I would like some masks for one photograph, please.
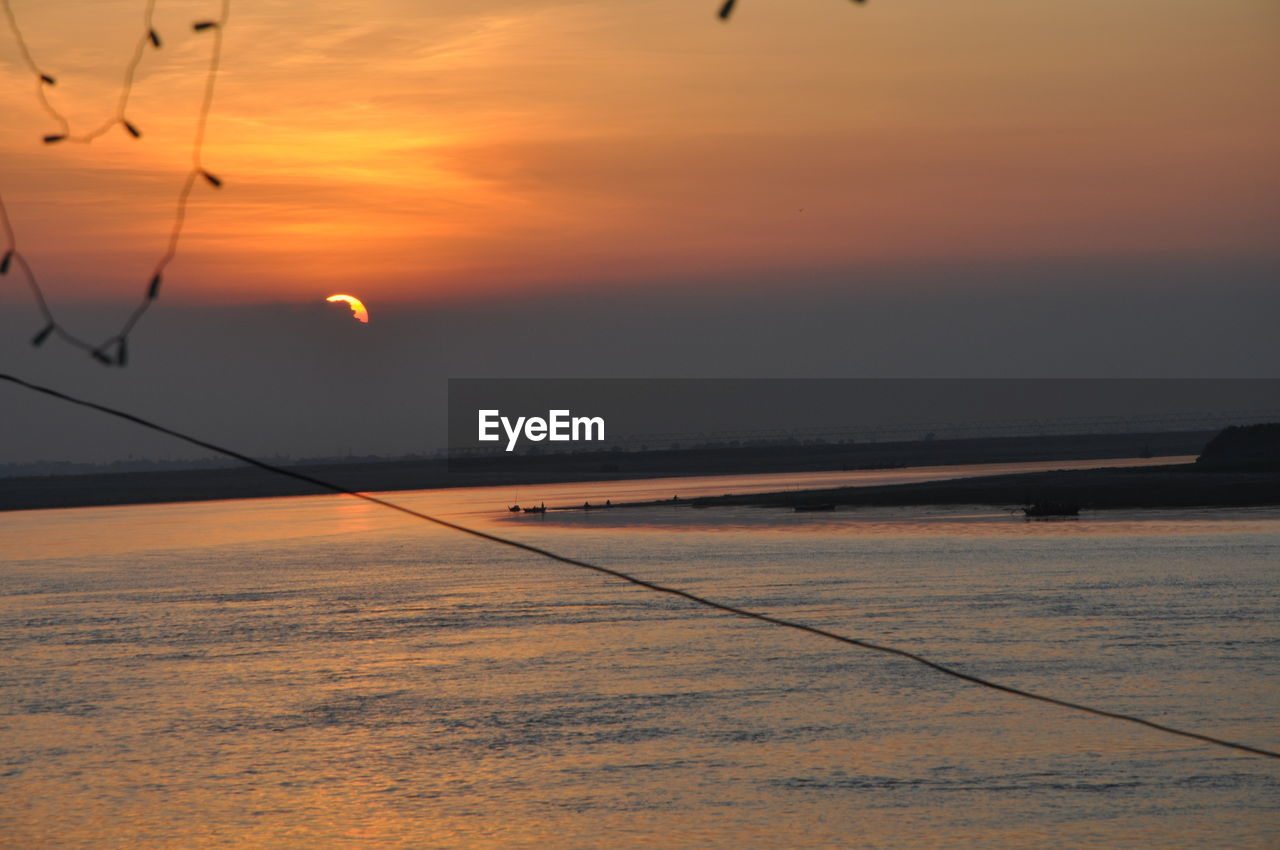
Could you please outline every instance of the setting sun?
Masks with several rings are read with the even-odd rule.
[[[346,302],[351,308],[355,319],[362,323],[368,323],[369,319],[368,311],[360,300],[354,296],[343,294],[335,294],[328,297],[325,301],[332,302]]]

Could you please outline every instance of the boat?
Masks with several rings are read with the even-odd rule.
[[[794,512],[809,512],[834,511],[836,506],[834,503],[820,503],[816,504],[799,504],[794,506]]]
[[[518,504],[507,507],[510,512],[517,513],[521,512],[522,507]]]
[[[1069,516],[1079,516],[1080,506],[1076,503],[1047,500],[1036,500],[1022,509],[1026,518],[1060,517]]]
[[[527,507],[522,509],[524,513],[545,513],[546,511],[545,502],[539,506]]]

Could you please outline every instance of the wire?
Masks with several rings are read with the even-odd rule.
[[[0,260],[0,274],[5,274],[16,264],[29,286],[45,324],[30,342],[38,347],[53,335],[86,352],[105,365],[124,366],[127,362],[127,337],[158,296],[164,272],[175,257],[184,226],[191,193],[200,179],[219,189],[224,182],[205,168],[203,161],[204,142],[222,55],[224,28],[230,14],[230,0],[221,0],[218,19],[197,21],[192,26],[197,33],[212,29],[213,41],[192,146],[191,168],[184,179],[177,197],[172,224],[164,252],[152,268],[143,297],[115,334],[96,344],[69,331],[57,318],[47,300],[34,269],[18,248],[18,243],[8,211],[0,194],[0,221],[6,240],[5,252]],[[0,6],[17,43],[22,60],[36,80],[36,97],[42,108],[58,125],[59,131],[43,136],[47,145],[61,142],[90,143],[118,124],[136,139],[143,134],[126,116],[136,73],[148,44],[159,50],[162,43],[153,23],[156,0],[146,0],[143,16],[143,30],[126,65],[114,113],[93,130],[78,134],[72,133],[69,121],[49,100],[46,90],[56,84],[56,80],[37,63],[21,31],[9,0],[0,0]]]
[[[160,39],[153,26],[154,9],[156,0],[147,0],[144,9],[144,28],[125,67],[121,89],[114,113],[93,130],[80,134],[72,134],[70,123],[66,116],[51,103],[47,95],[47,89],[56,85],[56,79],[42,69],[35,60],[22,34],[11,6],[11,0],[0,0],[9,26],[14,35],[23,61],[36,78],[36,97],[42,108],[60,127],[60,133],[45,137],[49,141],[65,141],[81,143],[88,143],[101,136],[118,124],[136,138],[140,136],[137,128],[128,121],[125,114],[132,91],[134,77],[148,43],[155,48],[160,48]]]
[[[242,462],[269,472],[311,484],[321,489],[354,497],[465,534],[572,566],[606,575],[655,592],[672,595],[715,610],[807,633],[859,648],[901,657],[962,681],[1019,697],[1108,718],[1129,722],[1162,732],[1256,755],[1280,759],[1280,752],[1259,748],[1173,727],[1135,716],[1100,709],[1020,689],[966,673],[905,650],[849,637],[828,630],[714,601],[683,590],[644,580],[624,572],[562,555],[540,547],[474,529],[433,516],[299,472],[271,464],[175,430],[127,412],[78,398],[1,372],[0,379],[35,392],[110,415]]]

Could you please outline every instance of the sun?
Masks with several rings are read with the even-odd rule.
[[[362,323],[368,323],[369,319],[368,311],[360,300],[353,296],[345,294],[335,294],[328,297],[325,301],[332,302],[346,302],[351,308],[355,319]]]

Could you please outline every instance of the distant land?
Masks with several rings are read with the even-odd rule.
[[[692,498],[687,504],[702,508],[748,505],[766,507],[792,508],[824,504],[849,507],[947,505],[994,505],[1014,507],[1040,502],[1074,505],[1084,509],[1203,507],[1236,507],[1280,505],[1280,472],[1215,471],[1191,464],[1080,470],[1062,470],[876,486],[834,488]],[[670,501],[622,503],[614,507],[670,506]]]
[[[1216,432],[1209,431],[1125,434],[1091,434],[863,443],[670,449],[656,451],[474,457],[452,460],[430,458],[290,465],[292,469],[349,489],[372,492],[472,486],[509,485],[666,477],[850,470],[991,463],[1198,455]],[[251,467],[239,467],[11,477],[0,479],[0,510],[14,510],[308,495],[328,491]],[[1263,498],[1264,491],[1246,484],[1250,498]],[[1225,498],[1225,486],[1214,490],[1215,498]],[[895,485],[895,490],[932,485]],[[973,491],[966,491],[976,501],[987,501]],[[857,488],[862,492],[892,488]],[[1207,476],[1194,479],[1207,484]]]
[[[37,477],[53,475],[92,475],[131,472],[162,472],[204,469],[224,469],[242,466],[240,461],[220,456],[183,459],[159,459],[131,458],[99,463],[76,461],[57,461],[43,460],[0,464],[0,478]],[[352,455],[308,458],[295,458],[287,456],[262,457],[264,461],[283,466],[312,466],[411,460],[421,460],[429,455],[418,454],[398,457]]]
[[[991,505],[1015,506],[1035,503],[1069,505],[1084,509],[1139,508],[1206,506],[1233,507],[1280,505],[1280,422],[1226,428],[1210,439],[1195,463],[1119,468],[1047,471],[877,486],[831,488],[705,497],[688,500],[692,507],[740,506],[745,505],[802,509],[820,505],[848,506]],[[670,501],[624,503],[617,507],[670,506]]]

